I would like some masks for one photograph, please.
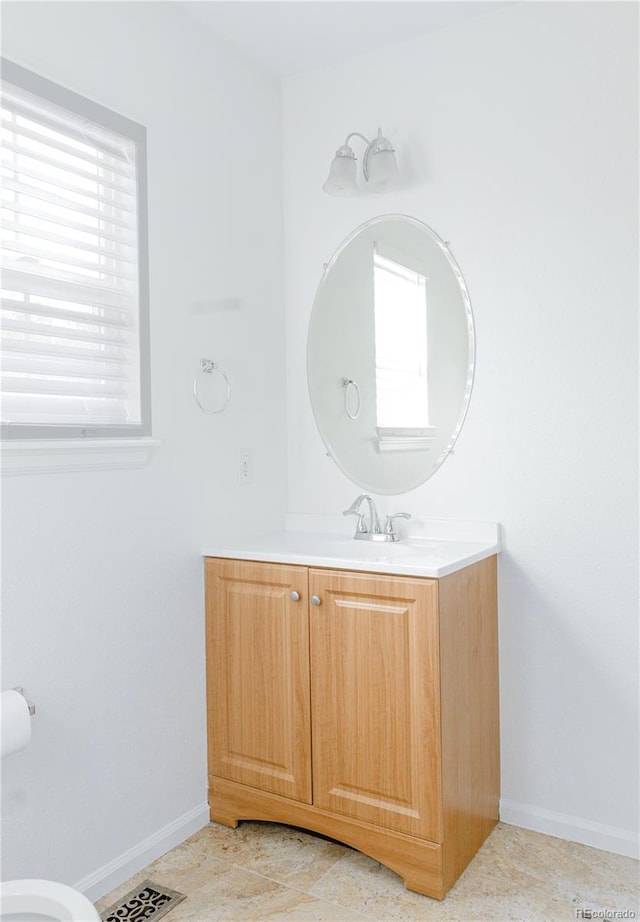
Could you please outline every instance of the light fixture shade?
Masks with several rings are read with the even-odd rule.
[[[381,149],[370,153],[368,160],[368,187],[371,192],[385,192],[390,191],[396,187],[399,181],[399,172],[394,150],[392,149]]]
[[[350,196],[359,194],[356,182],[356,165],[355,156],[352,151],[349,153],[343,153],[344,148],[341,148],[336,154],[331,164],[329,175],[322,188],[326,193],[338,196]]]

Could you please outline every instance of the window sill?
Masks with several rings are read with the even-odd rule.
[[[420,428],[378,428],[378,435],[374,442],[377,452],[398,451],[428,451],[437,433],[436,427],[422,427]]]
[[[420,437],[400,437],[398,438],[387,437],[383,438],[378,438],[374,440],[375,446],[378,453],[393,451],[427,451],[431,446],[432,438]]]
[[[149,461],[154,450],[161,445],[161,441],[151,438],[105,439],[63,439],[49,440],[43,439],[3,441],[0,451],[2,475],[13,475],[79,472],[98,470],[111,470],[144,467]]]

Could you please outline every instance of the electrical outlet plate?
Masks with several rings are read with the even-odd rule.
[[[253,481],[253,465],[251,453],[250,449],[239,449],[238,454],[238,466],[237,464],[238,480],[239,484],[244,485],[251,484]]]

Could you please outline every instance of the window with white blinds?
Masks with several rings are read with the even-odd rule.
[[[145,435],[150,433],[148,338],[148,281],[146,227],[146,163],[145,128],[12,63],[2,61],[2,287],[1,300],[2,348],[2,429],[4,437],[84,437]]]

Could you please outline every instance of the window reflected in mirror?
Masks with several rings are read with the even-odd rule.
[[[393,252],[390,248],[377,241],[373,245],[373,271],[377,444],[378,451],[391,450],[424,449],[433,432],[429,425],[427,315],[427,278],[425,274],[412,267],[410,258]]]

